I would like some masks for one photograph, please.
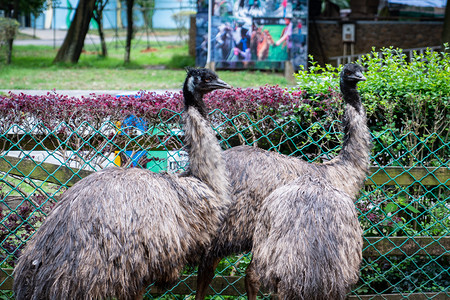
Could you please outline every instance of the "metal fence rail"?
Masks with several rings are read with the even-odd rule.
[[[393,136],[391,132],[386,131],[373,138],[379,152],[373,154],[371,172],[356,204],[361,224],[364,230],[364,246],[360,280],[349,295],[349,299],[447,299],[450,295],[450,238],[448,234],[450,227],[450,168],[449,164],[450,142],[432,135],[425,139],[418,139],[414,145],[408,144],[403,137],[395,137],[389,145],[382,139],[383,135]],[[166,111],[165,121],[149,127],[135,122],[128,126],[109,121],[96,124],[84,123],[75,128],[62,124],[53,124],[50,129],[43,124],[15,125],[2,129],[0,136],[0,214],[1,218],[0,235],[0,294],[2,298],[13,299],[12,286],[12,269],[23,247],[45,218],[62,193],[80,179],[99,169],[113,165],[128,167],[144,167],[156,172],[162,171],[175,172],[186,167],[187,158],[183,150],[182,133],[178,123],[180,114]],[[311,161],[318,161],[333,157],[339,149],[341,133],[337,131],[327,132],[324,136],[311,135],[311,129],[321,125],[315,123],[309,128],[296,127],[291,124],[279,124],[268,118],[243,126],[242,118],[246,118],[245,113],[238,116],[226,116],[218,110],[210,115],[224,149],[241,144],[256,144],[271,151],[278,151]],[[214,299],[245,298],[243,276],[251,254],[242,254],[226,258],[220,263],[209,292]],[[172,289],[162,290],[149,287],[147,295],[148,299],[185,299],[195,294],[196,271],[187,267],[178,283]],[[270,299],[270,295],[261,290],[261,299]],[[326,147],[321,142],[325,139],[335,141]],[[417,155],[418,147],[422,151]]]
[[[354,54],[338,56],[329,57],[330,62],[331,60],[332,65],[339,66],[339,65],[359,61],[363,56],[367,56],[369,54],[365,53],[367,54]],[[406,56],[408,61],[410,61],[413,57],[415,52],[416,53],[421,54],[426,53],[424,52],[428,50],[435,51],[440,51],[442,47],[440,46],[431,46],[429,47],[412,48],[406,49],[402,49],[402,51]]]

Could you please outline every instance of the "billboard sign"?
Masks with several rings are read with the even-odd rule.
[[[308,0],[213,0],[214,6],[212,11],[211,58],[217,68],[228,69],[284,69],[284,61],[291,61],[296,70],[300,64],[306,66],[307,58],[308,12]],[[206,65],[208,34],[208,1],[198,1],[196,48],[196,64],[201,67]]]

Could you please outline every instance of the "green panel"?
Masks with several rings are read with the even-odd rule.
[[[148,151],[147,154],[147,158],[151,160],[146,164],[146,168],[154,172],[168,171],[167,170],[167,151]]]

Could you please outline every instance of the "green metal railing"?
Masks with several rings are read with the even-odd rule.
[[[364,234],[364,246],[360,280],[349,295],[350,299],[447,299],[450,295],[450,236],[450,188],[450,142],[433,133],[423,139],[411,132],[400,137],[387,130],[373,136],[375,148],[372,154],[371,172],[356,204]],[[84,123],[74,126],[66,123],[54,124],[49,127],[40,123],[16,124],[2,130],[0,134],[0,254],[1,268],[0,272],[1,298],[12,299],[12,270],[23,246],[37,229],[65,190],[82,178],[99,169],[114,165],[125,167],[144,167],[156,172],[163,171],[176,172],[186,166],[187,158],[183,148],[183,138],[178,113],[165,111],[170,115],[158,124],[145,125],[120,123],[107,121],[96,124]],[[243,144],[248,144],[294,156],[313,162],[319,162],[332,158],[339,150],[342,134],[336,121],[326,128],[317,123],[304,128],[292,120],[281,121],[268,116],[254,122],[245,112],[233,117],[216,110],[211,115],[211,120],[224,149]],[[252,255],[248,253],[225,258],[220,264],[210,290],[210,297],[215,299],[246,298],[242,277]],[[187,267],[178,283],[172,289],[162,290],[149,287],[146,298],[183,299],[194,296],[196,270]],[[260,291],[261,299],[270,298],[270,294]]]

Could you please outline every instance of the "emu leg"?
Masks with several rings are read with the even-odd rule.
[[[246,270],[245,283],[245,287],[247,294],[248,300],[256,300],[257,294],[259,290],[261,283],[260,285],[259,277],[256,273],[253,267],[253,262],[252,260]]]
[[[202,300],[206,297],[206,292],[214,276],[214,272],[221,259],[222,258],[209,258],[200,264],[198,271],[197,282],[197,290],[195,298],[195,300]]]

